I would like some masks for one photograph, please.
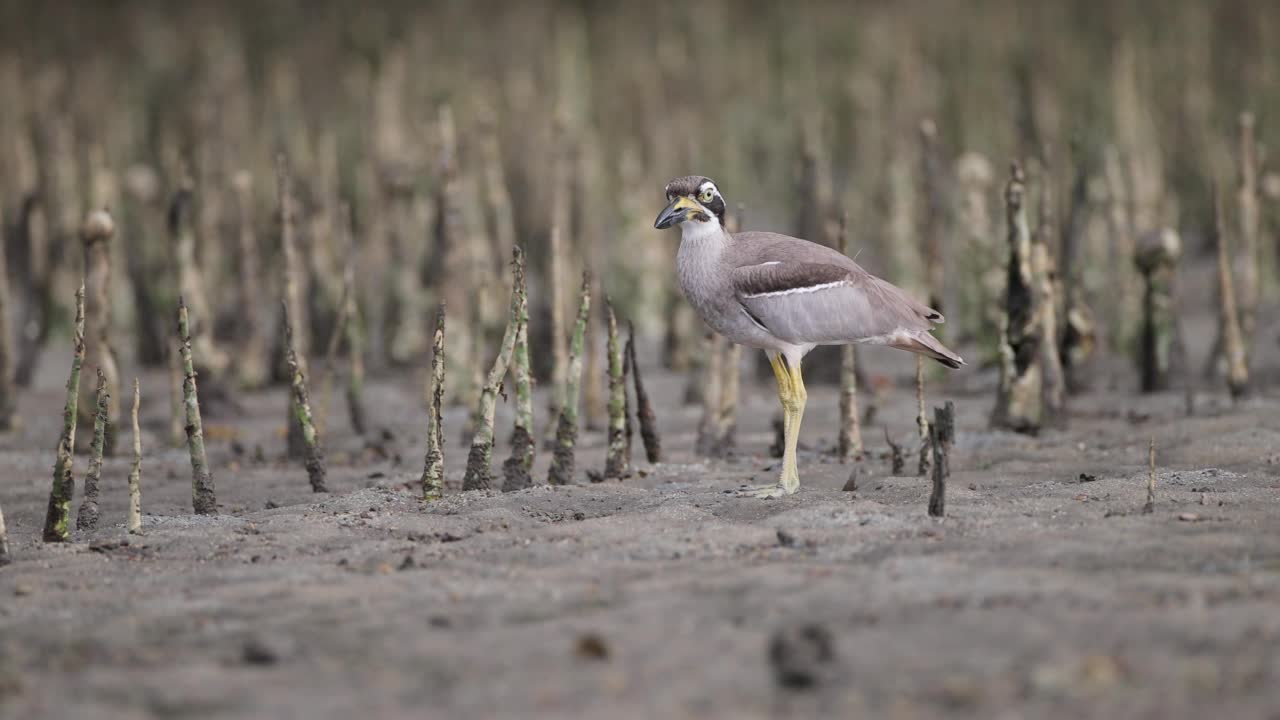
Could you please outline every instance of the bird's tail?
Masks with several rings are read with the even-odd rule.
[[[957,369],[965,365],[964,359],[946,347],[927,331],[920,331],[903,336],[896,342],[892,344],[893,347],[929,357],[952,369]]]

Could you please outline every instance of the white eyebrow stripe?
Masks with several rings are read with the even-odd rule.
[[[781,264],[781,261],[766,261],[768,262],[760,263],[760,265],[776,265]]]
[[[831,282],[809,286],[792,288],[783,290],[749,294],[743,296],[748,299],[783,296],[792,294],[809,293],[845,285],[848,283],[843,280]]]

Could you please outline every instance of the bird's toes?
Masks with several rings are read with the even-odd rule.
[[[751,497],[759,499],[769,499],[782,497],[789,494],[786,489],[779,484],[772,484],[770,485],[745,488],[736,493],[738,497]]]

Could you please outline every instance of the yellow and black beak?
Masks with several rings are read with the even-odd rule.
[[[671,202],[659,215],[655,221],[654,228],[659,229],[664,229],[687,221],[693,212],[702,212],[702,208],[694,200],[681,195]]]

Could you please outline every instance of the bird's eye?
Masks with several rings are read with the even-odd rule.
[[[708,187],[701,192],[700,198],[701,202],[708,203],[712,201],[715,196],[713,188]]]

